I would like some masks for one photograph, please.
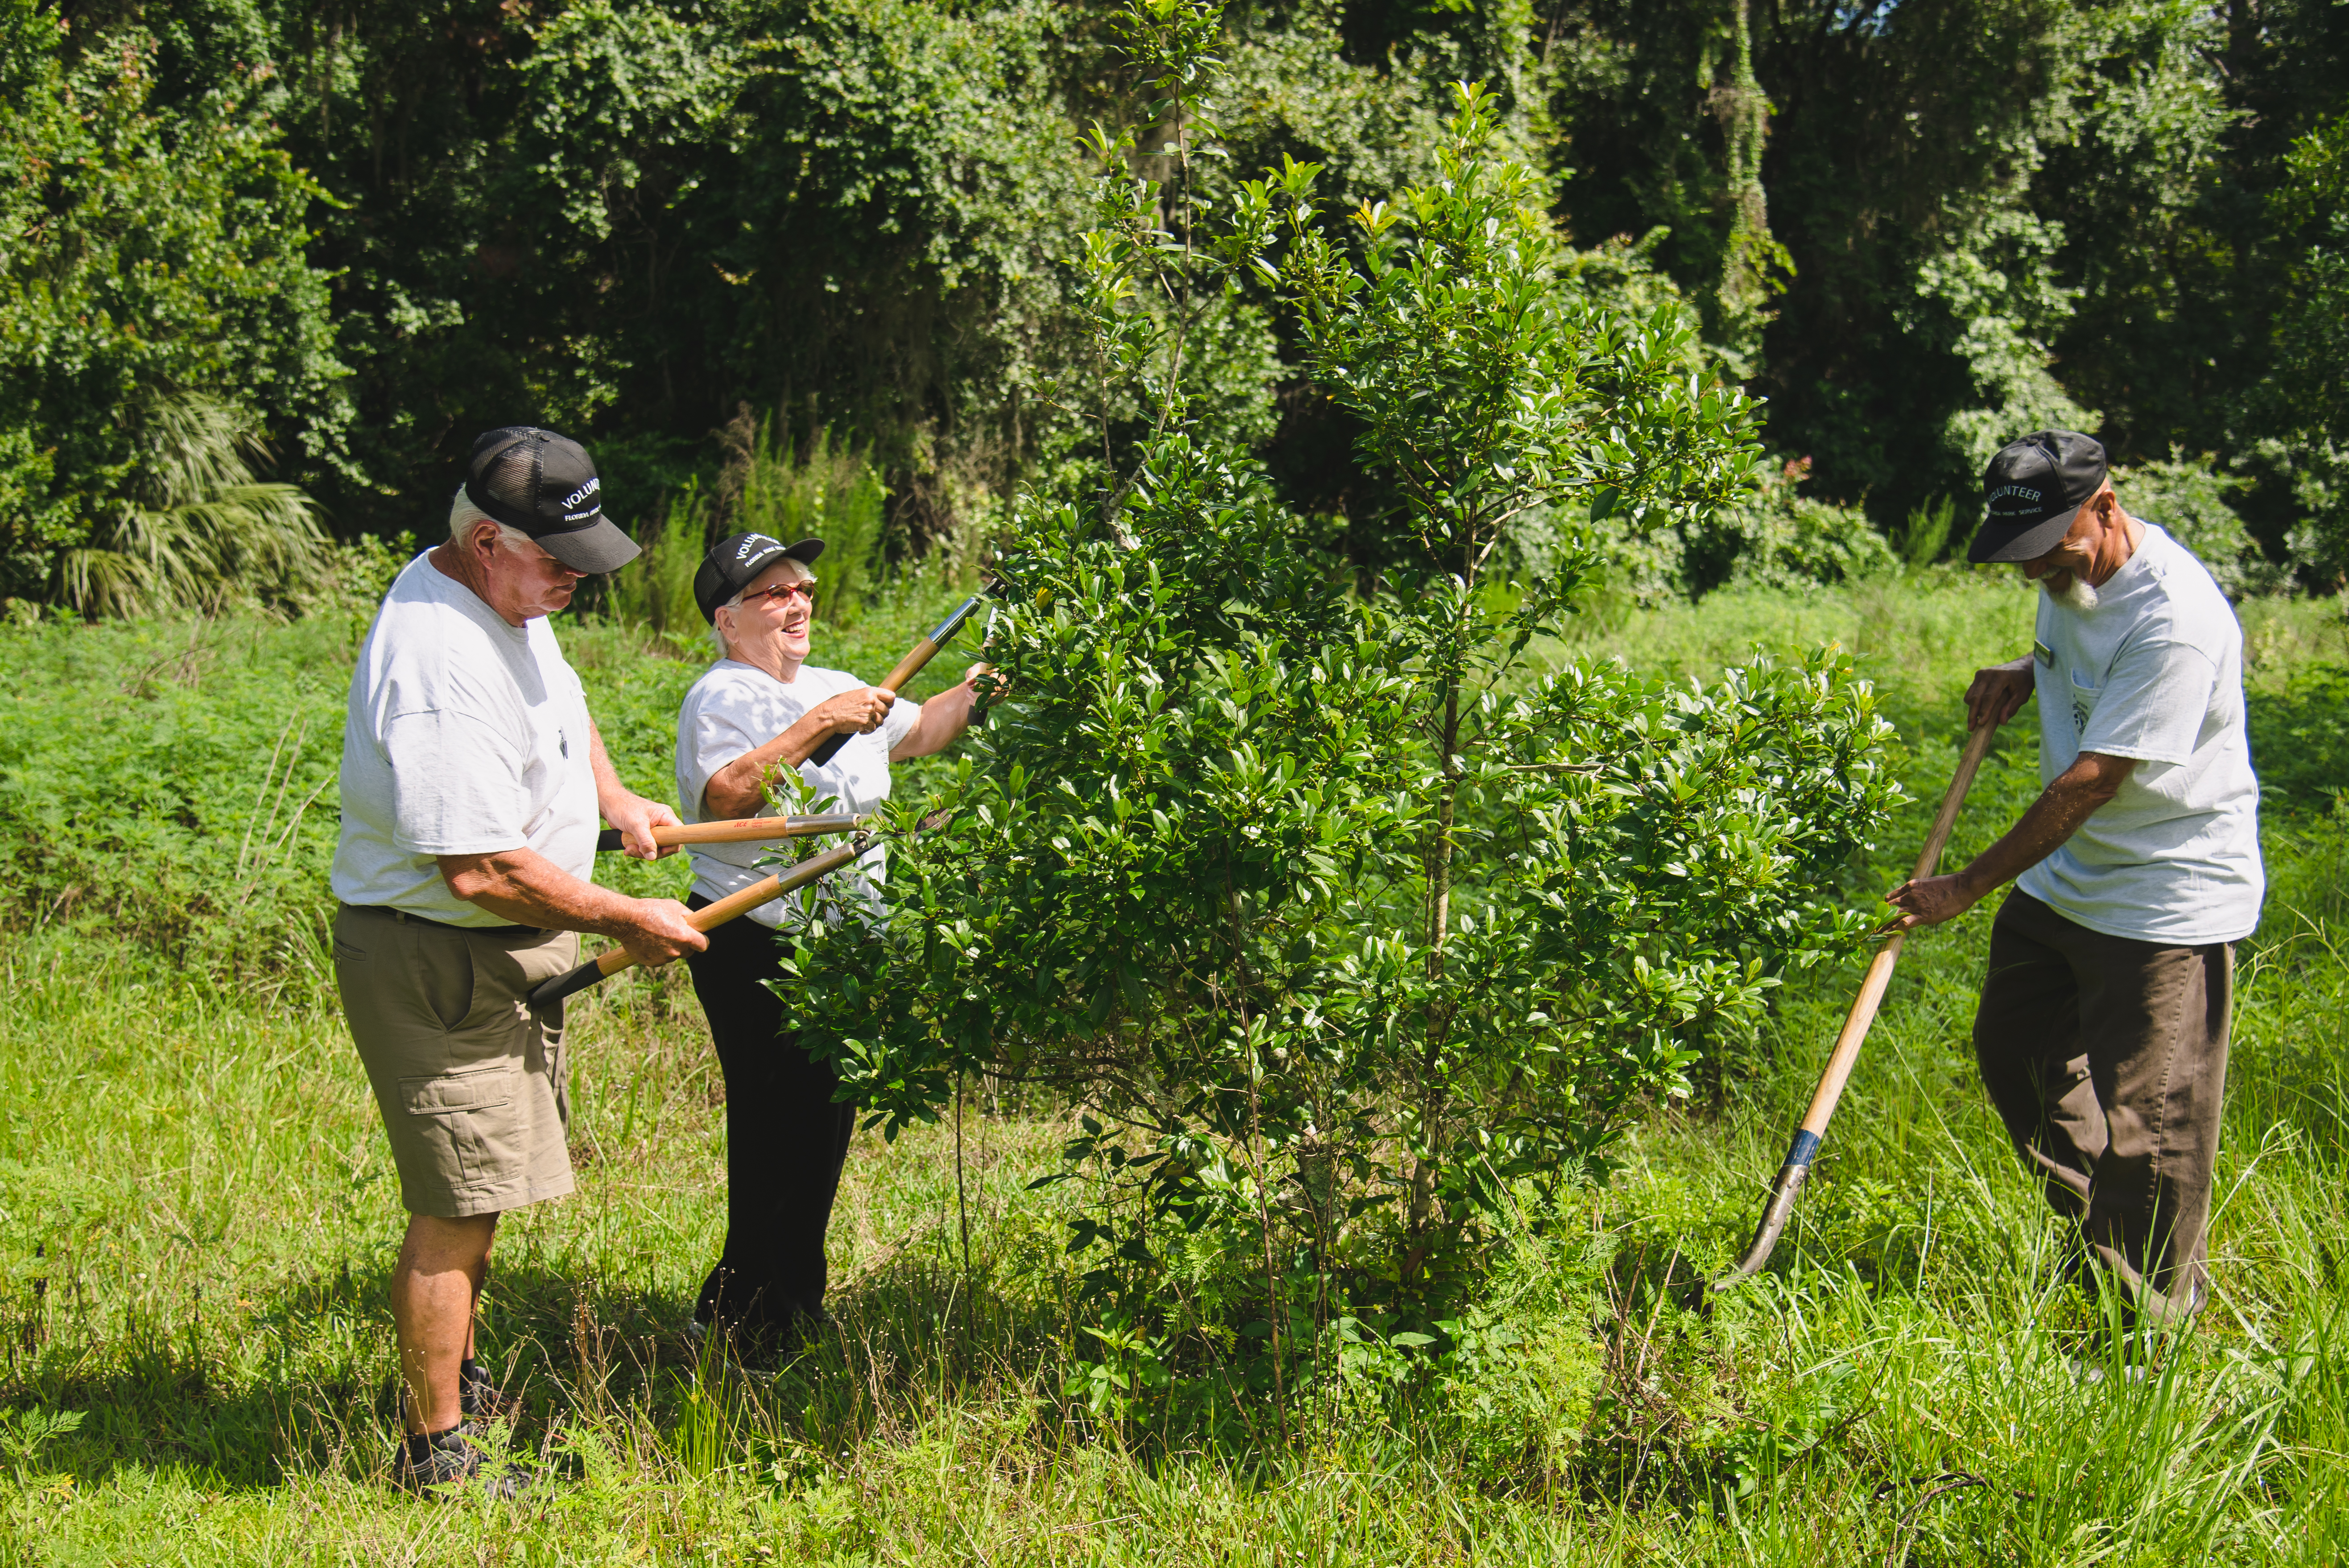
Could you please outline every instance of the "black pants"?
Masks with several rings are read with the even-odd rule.
[[[722,1254],[702,1286],[694,1316],[705,1325],[723,1324],[757,1340],[787,1341],[820,1311],[826,1284],[825,1233],[856,1117],[854,1107],[833,1100],[838,1079],[829,1064],[812,1061],[787,1028],[781,1000],[762,983],[778,975],[775,932],[745,916],[712,929],[707,951],[686,955],[695,990],[708,1018],[727,1089],[728,1233]],[[710,902],[696,894],[688,906],[698,909]]]

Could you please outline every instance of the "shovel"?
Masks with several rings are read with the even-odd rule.
[[[703,934],[780,896],[815,881],[849,863],[874,845],[871,834],[861,832],[848,844],[829,850],[777,875],[771,875],[688,914],[688,923]],[[637,965],[638,961],[623,946],[606,952],[534,988],[527,997],[531,1007],[541,1010]]]
[[[1886,990],[1908,934],[1904,931],[1891,934],[1871,961],[1817,1088],[1775,1181],[1771,1197],[1751,1246],[1729,1274],[1711,1283],[1711,1290],[1724,1290],[1751,1277],[1764,1266],[1787,1222]],[[1968,790],[1995,734],[1996,726],[1986,725],[1971,735],[1910,880],[1933,874]]]

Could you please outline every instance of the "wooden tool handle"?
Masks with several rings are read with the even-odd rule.
[[[855,830],[864,819],[848,812],[782,817],[759,817],[672,826],[657,826],[650,831],[655,843],[663,846],[762,841]],[[621,831],[609,828],[598,834],[598,852],[618,851],[624,847]]]
[[[1871,960],[1808,1109],[1774,1181],[1771,1197],[1749,1248],[1726,1275],[1710,1283],[1708,1290],[1725,1290],[1757,1274],[1766,1264],[1790,1220],[1814,1160],[1905,944],[1906,931],[1893,932]],[[1993,739],[1996,727],[1987,726],[1971,734],[1910,880],[1930,876],[1938,866],[1963,800]]]
[[[1823,1136],[1883,998],[1905,941],[1906,932],[1893,933],[1871,961],[1800,1129],[1816,1140]],[[1963,801],[1995,736],[1995,727],[1986,726],[1971,733],[1912,872],[1912,881],[1934,874]]]
[[[688,914],[688,923],[703,934],[738,917],[780,895],[813,882],[857,858],[873,844],[870,837],[862,833],[854,842],[824,851],[779,875],[770,876]],[[638,961],[624,947],[616,947],[534,989],[528,997],[531,1006],[542,1009],[636,965]]]
[[[1995,726],[1985,726],[1971,734],[1912,874],[1912,880],[1932,875],[1954,827],[1959,811],[1979,769],[1995,738]]]
[[[894,697],[902,687],[915,678],[938,651],[939,645],[926,635],[919,641],[876,688]],[[853,732],[841,731],[831,736],[810,755],[806,761],[818,767],[826,764],[848,743]]]
[[[939,650],[955,636],[970,616],[982,606],[996,588],[991,587],[969,597],[917,642],[877,687],[894,696],[917,676]],[[818,766],[827,764],[849,740],[848,733],[835,733],[812,753],[806,761]]]

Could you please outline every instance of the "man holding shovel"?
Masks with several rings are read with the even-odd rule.
[[[598,814],[620,830],[629,853],[653,859],[652,830],[678,818],[621,786],[549,625],[584,575],[618,569],[639,551],[604,514],[596,471],[579,445],[543,429],[509,427],[478,438],[445,542],[409,562],[388,591],[359,654],[350,690],[341,777],[343,824],[333,872],[335,970],[347,1020],[378,1104],[410,1220],[390,1284],[409,1430],[394,1468],[400,1483],[427,1493],[479,1476],[483,1460],[466,1421],[492,1412],[494,1386],[472,1359],[472,1323],[501,1212],[571,1191],[562,1007],[533,1008],[529,991],[574,965],[579,931],[614,936],[642,964],[660,964],[706,945],[676,901],[629,899],[592,884]],[[528,1477],[512,1466],[483,1482],[510,1496]]]
[[[2006,834],[1960,872],[1909,881],[1889,895],[1901,930],[1946,922],[2012,880],[1996,918],[1973,1041],[1983,1081],[2015,1144],[2059,1214],[2077,1220],[2088,1259],[2116,1281],[2137,1315],[2172,1323],[2200,1308],[2206,1293],[2205,1242],[2226,1065],[2233,946],[2256,925],[2264,889],[2242,691],[2240,626],[2203,564],[2159,528],[2126,513],[2114,492],[2100,444],[2074,431],[2039,431],[2002,449],[1985,472],[1988,514],[1969,552],[1971,562],[2013,562],[2041,589],[2032,652],[1978,673],[1967,695],[1970,728],[2002,724],[2037,696],[2044,793]]]

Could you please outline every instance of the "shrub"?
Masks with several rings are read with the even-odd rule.
[[[615,615],[625,624],[641,626],[681,649],[695,645],[707,626],[694,595],[694,580],[709,544],[708,509],[697,483],[691,483],[669,500],[663,521],[641,541],[642,554],[629,568],[609,578],[608,603]]]
[[[1537,509],[1640,530],[1694,529],[1751,481],[1751,409],[1736,392],[1682,374],[1686,326],[1676,309],[1630,319],[1558,287],[1538,181],[1495,150],[1493,98],[1464,87],[1434,182],[1361,208],[1359,262],[1327,239],[1306,165],[1245,184],[1228,231],[1210,231],[1188,201],[1187,158],[1202,126],[1216,12],[1189,0],[1139,0],[1122,15],[1162,143],[1102,135],[1101,221],[1081,258],[1088,309],[1104,361],[1153,385],[1159,416],[1136,466],[1099,505],[1025,504],[999,567],[1007,595],[988,642],[998,721],[955,771],[927,831],[900,810],[885,928],[856,923],[802,934],[791,953],[804,1035],[887,1126],[936,1117],[965,1070],[1060,1085],[1088,1108],[1063,1171],[1092,1179],[1072,1243],[1095,1256],[1096,1355],[1077,1379],[1105,1415],[1148,1398],[1209,1401],[1283,1390],[1304,1365],[1339,1368],[1347,1335],[1420,1334],[1472,1292],[1503,1218],[1547,1188],[1604,1177],[1612,1143],[1644,1097],[1675,1095],[1707,1042],[1751,1029],[1781,974],[1857,939],[1866,919],[1820,893],[1897,793],[1870,755],[1884,732],[1866,688],[1837,656],[1733,671],[1716,689],[1647,686],[1610,663],[1533,671],[1524,650],[1570,612],[1598,552],[1573,531],[1547,575],[1511,584],[1488,574],[1513,521]],[[1359,455],[1406,495],[1415,552],[1370,600],[1354,599],[1254,466],[1187,426],[1180,375],[1187,312],[1246,274],[1275,280],[1292,308],[1316,386],[1361,423]]]

